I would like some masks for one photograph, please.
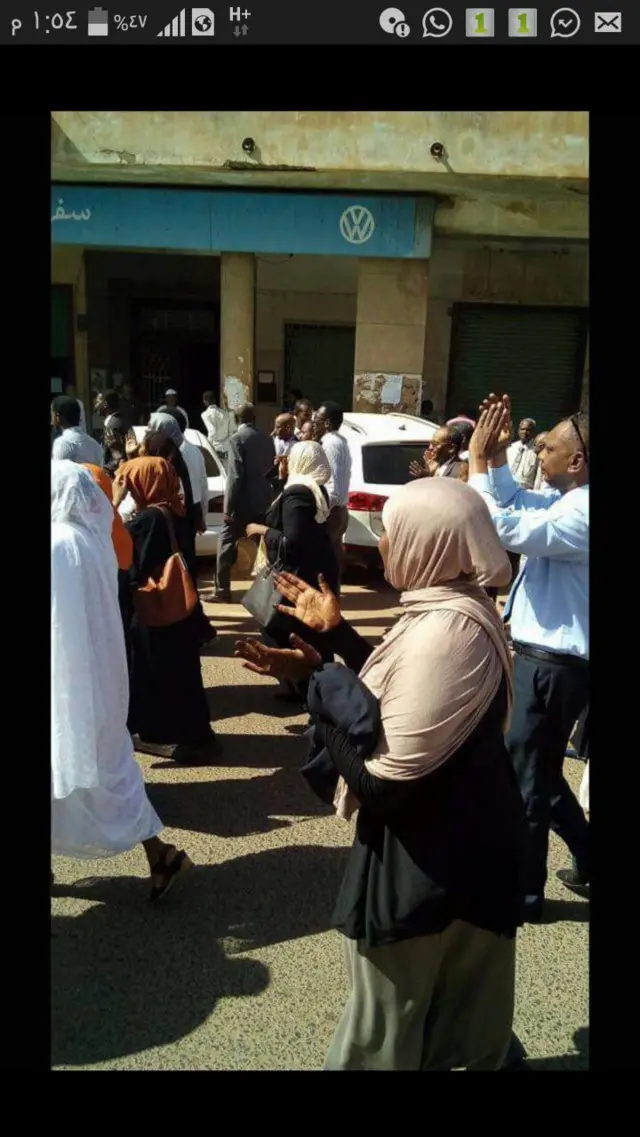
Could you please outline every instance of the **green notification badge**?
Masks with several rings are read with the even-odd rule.
[[[466,36],[471,37],[486,38],[494,36],[494,8],[466,8]]]
[[[516,38],[537,37],[537,9],[511,8],[508,13],[509,37]]]

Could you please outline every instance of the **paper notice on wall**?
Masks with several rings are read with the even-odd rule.
[[[402,389],[403,375],[386,375],[381,394],[381,404],[385,404],[395,406],[401,404],[402,400]]]
[[[57,377],[51,377],[50,382],[50,393],[54,395],[58,395],[63,393],[63,383],[61,378]]]
[[[237,410],[247,399],[244,384],[234,376],[227,376],[224,381],[224,391],[228,409],[233,410]]]

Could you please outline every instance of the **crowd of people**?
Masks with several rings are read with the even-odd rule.
[[[271,589],[260,637],[237,641],[236,654],[251,671],[279,679],[278,694],[309,714],[311,750],[304,776],[342,821],[355,821],[354,841],[331,923],[344,937],[351,992],[328,1054],[326,1069],[506,1069],[524,1053],[512,1031],[517,929],[543,920],[550,829],[566,843],[573,862],[557,876],[570,890],[589,896],[588,819],[562,772],[570,736],[580,757],[588,758],[589,423],[586,414],[573,415],[542,436],[532,418],[521,421],[514,442],[509,396],[489,395],[474,418],[463,414],[439,427],[423,458],[384,506],[380,551],[387,580],[400,594],[402,615],[377,648],[358,635],[340,613],[340,586],[351,464],[340,407],[328,400],[316,409],[300,394],[277,416],[271,435],[258,428],[251,403],[230,411],[205,392],[201,422],[226,471],[224,516],[212,602],[228,603],[239,540],[258,544],[254,590]],[[108,394],[97,404],[105,419],[102,445],[82,429],[80,401],[68,392],[52,404],[52,852],[74,857],[114,856],[142,842],[150,867],[152,900],[157,901],[192,864],[186,852],[161,842],[162,823],[148,801],[133,747],[191,763],[216,761],[222,753],[203,685],[199,655],[215,633],[198,596],[194,539],[206,523],[208,489],[202,455],[183,435],[189,423],[172,388],[138,443],[122,406]],[[511,584],[503,614],[495,598]]]

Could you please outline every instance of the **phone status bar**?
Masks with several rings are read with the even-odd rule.
[[[18,44],[53,42],[101,43],[188,44],[338,45],[381,44],[398,47],[419,42],[426,46],[453,44],[578,43],[640,43],[640,4],[624,10],[607,11],[547,3],[532,7],[465,7],[455,4],[426,6],[402,0],[402,7],[381,6],[365,15],[339,0],[324,0],[323,6],[311,11],[296,0],[272,0],[266,7],[263,0],[254,14],[250,4],[178,8],[166,0],[154,4],[153,12],[129,8],[130,0],[116,9],[95,5],[87,11],[42,9],[0,16],[0,41]]]

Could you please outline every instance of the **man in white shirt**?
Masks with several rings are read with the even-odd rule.
[[[80,408],[80,420],[79,425],[81,430],[86,433],[86,415],[83,402],[77,397],[77,393],[75,385],[72,381],[64,385],[64,392],[69,398],[76,399]]]
[[[507,448],[507,461],[513,477],[520,487],[524,489],[533,489],[538,463],[538,459],[535,447],[536,422],[530,418],[526,418],[521,421],[518,430],[518,439]]]
[[[508,397],[489,397],[471,441],[470,486],[480,492],[488,506],[504,549],[526,557],[508,599],[503,618],[510,621],[515,654],[514,673],[515,702],[505,743],[520,785],[529,824],[529,854],[525,883],[526,918],[530,923],[542,921],[550,827],[570,847],[574,868],[557,873],[566,887],[586,889],[589,883],[588,823],[562,772],[568,737],[589,699],[589,418],[581,413],[561,422],[549,432],[540,459],[549,490],[541,493],[519,489],[507,466],[503,440],[508,436],[510,409]]]
[[[53,441],[52,458],[58,460],[67,459],[80,464],[89,464],[103,467],[103,450],[99,443],[80,428],[80,407],[78,399],[63,395],[55,398],[51,406],[51,421],[53,426],[63,432]]]
[[[183,415],[186,421],[186,427],[189,428],[189,419],[186,411],[179,404],[177,390],[170,388],[165,391],[165,404],[158,408],[157,413],[169,413],[177,409]]]
[[[149,425],[153,428],[161,429],[170,436],[178,447],[186,465],[190,480],[194,507],[194,525],[196,532],[205,532],[209,498],[205,460],[198,446],[187,440],[184,436],[184,432],[187,428],[185,414],[177,409],[173,411],[157,412],[151,419]],[[177,424],[178,430],[174,430],[164,421],[167,415]],[[163,419],[158,418],[159,414],[163,414]]]
[[[332,401],[325,401],[313,415],[314,440],[320,442],[326,452],[332,471],[332,476],[326,487],[329,497],[331,509],[327,522],[327,526],[340,569],[344,561],[343,540],[349,522],[348,503],[352,461],[347,439],[339,433],[343,420],[343,412],[339,405]]]
[[[215,395],[211,390],[203,393],[203,403],[205,408],[201,416],[209,442],[226,468],[230,439],[236,429],[236,418],[234,412],[217,405],[215,401]]]

